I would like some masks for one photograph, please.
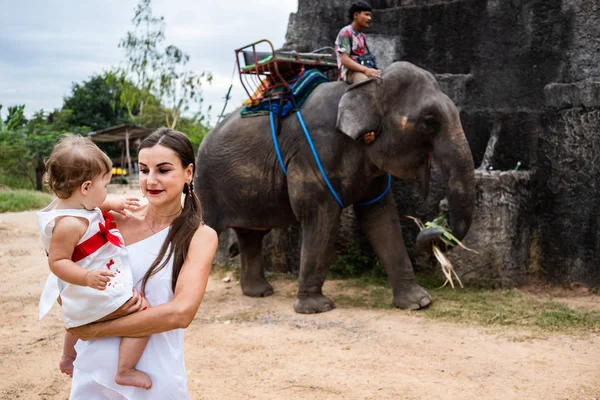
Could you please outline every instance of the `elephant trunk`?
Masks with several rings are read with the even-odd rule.
[[[474,165],[472,155],[461,125],[457,117],[448,130],[440,135],[434,145],[434,156],[441,169],[447,183],[449,212],[449,225],[454,235],[461,241],[466,235],[471,225],[475,204],[475,188]]]
[[[449,210],[449,224],[454,236],[460,240],[464,238],[471,226],[475,203],[475,189],[474,166],[472,155],[456,111],[456,118],[442,130],[434,143],[433,155],[442,172],[447,184],[447,195]],[[430,251],[432,241],[437,241],[443,232],[433,228],[429,228],[420,232],[417,242],[420,247]]]

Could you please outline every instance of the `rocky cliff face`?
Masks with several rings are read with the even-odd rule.
[[[442,88],[460,108],[463,125],[472,150],[477,172],[477,208],[474,224],[464,242],[480,251],[479,256],[453,250],[450,255],[460,272],[468,279],[494,280],[504,286],[513,286],[531,279],[542,279],[557,283],[576,281],[600,286],[600,4],[593,0],[372,0],[374,18],[368,37],[369,45],[383,67],[397,60],[409,61],[435,74]],[[299,0],[298,11],[290,16],[286,47],[304,51],[332,45],[339,29],[347,24],[347,10],[352,0]],[[438,202],[444,197],[443,186],[436,171],[429,199],[422,204],[410,187],[400,182],[393,183],[400,215],[412,214],[428,219],[436,214]],[[266,242],[270,252],[266,264],[294,270],[297,250],[291,231],[274,232]],[[352,221],[352,211],[346,211],[344,223],[349,227],[341,231],[340,246],[354,241],[367,248]],[[430,262],[410,247],[417,231],[406,222],[405,239],[417,268],[427,267]]]

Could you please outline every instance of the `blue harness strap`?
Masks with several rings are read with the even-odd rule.
[[[391,178],[391,174],[388,173],[388,179],[386,187],[384,191],[377,197],[371,200],[363,202],[358,203],[358,205],[363,206],[373,204],[380,200],[386,195],[389,190],[391,186],[392,179]]]
[[[319,169],[325,182],[333,196],[340,206],[342,208],[344,208],[344,204],[340,198],[331,184],[323,168],[313,143],[309,134],[302,118],[301,112],[297,109],[296,113],[300,124],[302,128],[316,162]]]
[[[285,175],[287,176],[287,170],[283,161],[278,144],[277,138],[276,135],[276,131],[274,121],[273,113],[271,110],[270,115],[270,120],[272,136],[276,153],[278,159],[281,167]]]
[[[317,165],[322,176],[329,190],[341,208],[344,208],[345,206],[332,185],[329,180],[323,167],[312,140],[304,122],[300,111],[296,109],[296,114]],[[281,154],[276,136],[273,112],[270,112],[270,119],[273,142],[278,159],[284,173],[287,177],[287,170],[285,167]],[[383,193],[371,200],[359,203],[357,204],[363,206],[373,204],[382,199],[388,192],[391,186],[391,175],[388,173],[388,181],[385,189]]]

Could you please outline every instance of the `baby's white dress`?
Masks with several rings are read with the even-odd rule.
[[[112,222],[112,217],[109,213],[104,214],[97,208],[93,210],[77,209],[55,209],[57,199],[37,214],[41,240],[48,254],[56,217],[73,216],[87,219],[89,223],[87,230],[75,249],[72,260],[81,267],[90,270],[103,270],[112,272],[115,276],[111,278],[105,290],[99,290],[85,286],[74,285],[64,282],[51,272],[48,277],[40,299],[39,308],[39,319],[43,318],[50,310],[56,302],[58,296],[61,296],[63,322],[67,328],[81,326],[95,321],[115,311],[131,297],[133,284],[132,277],[126,250],[123,245],[123,238]]]

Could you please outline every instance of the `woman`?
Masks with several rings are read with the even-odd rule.
[[[200,202],[193,191],[194,153],[189,139],[181,133],[161,127],[141,143],[138,155],[140,187],[149,203],[127,217],[114,215],[127,247],[134,281],[138,290],[145,295],[151,306],[146,310],[117,319],[73,329],[69,331],[81,339],[76,346],[77,354],[70,398],[77,400],[116,399],[189,399],[183,353],[183,331],[193,320],[202,300],[218,241],[216,232],[202,223]],[[152,336],[136,368],[149,375],[153,382],[150,390],[114,384],[120,337]],[[140,308],[141,295],[134,291],[134,297],[117,312],[128,315]],[[184,195],[183,206],[181,200],[182,190]]]

